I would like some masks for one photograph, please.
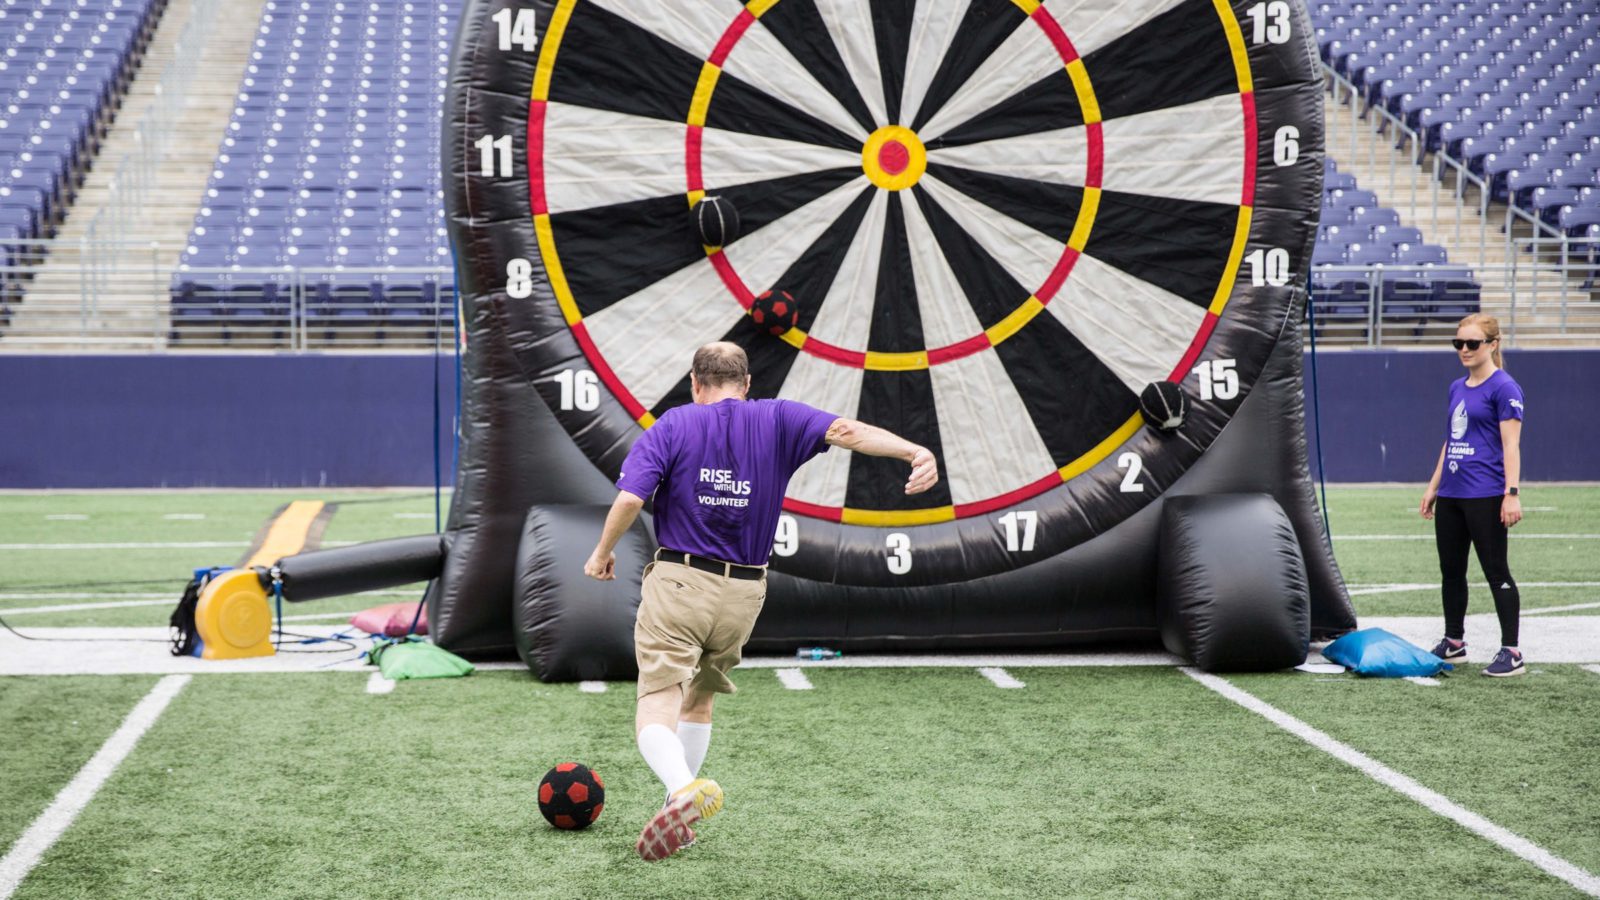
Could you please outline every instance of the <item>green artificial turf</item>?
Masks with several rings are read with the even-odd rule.
[[[1439,688],[1343,676],[1344,684],[1267,676],[1233,676],[1231,680],[1275,706],[1348,743],[1453,800],[1591,872],[1600,872],[1600,709],[1600,676],[1575,665],[1532,664],[1527,675],[1514,679],[1481,678],[1476,665],[1443,677]]]
[[[10,846],[102,745],[156,680],[153,676],[54,676],[37,678],[0,677],[0,800],[0,853]]]
[[[1423,584],[1429,586],[1402,592],[1353,596],[1358,615],[1440,615],[1438,564],[1432,522],[1423,520],[1417,512],[1422,490],[1421,484],[1411,487],[1330,487],[1328,512],[1335,553],[1346,582],[1359,592],[1362,587],[1387,584]],[[1551,540],[1525,538],[1529,534],[1600,535],[1600,488],[1587,486],[1549,486],[1534,484],[1526,487],[1524,520],[1512,530],[1508,556],[1511,570],[1519,582],[1600,582],[1600,568],[1594,560],[1600,555],[1600,539]],[[1600,602],[1600,586],[1536,586],[1522,588],[1524,608]],[[1493,604],[1476,558],[1469,560],[1470,612],[1492,612]],[[1340,540],[1350,535],[1403,535],[1421,539],[1393,540]]]
[[[632,855],[637,830],[660,803],[660,787],[634,752],[627,685],[596,696],[511,673],[482,673],[463,680],[401,684],[389,695],[366,695],[362,675],[204,676],[191,682],[95,801],[21,888],[17,897],[524,897],[1381,896],[1458,893],[1572,896],[1566,885],[1392,792],[1170,669],[1018,669],[1026,689],[1001,691],[971,670],[812,670],[813,692],[785,691],[768,670],[739,671],[740,695],[722,702],[706,771],[727,788],[727,807],[684,855],[651,866]],[[532,789],[547,766],[571,758],[599,769],[608,788],[605,813],[587,833],[555,832],[537,815]],[[1309,682],[1310,676],[1284,675],[1270,685]]]

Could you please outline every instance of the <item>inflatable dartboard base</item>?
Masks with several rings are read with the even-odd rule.
[[[1267,671],[1294,667],[1305,661],[1310,641],[1310,604],[1306,570],[1294,527],[1273,498],[1266,494],[1220,494],[1168,498],[1164,501],[1159,546],[1157,613],[1164,647],[1209,672]]]
[[[516,577],[512,614],[517,654],[541,681],[630,680],[637,676],[633,637],[642,573],[654,554],[655,544],[642,523],[637,523],[623,536],[616,549],[616,580],[600,581],[588,577],[582,569],[604,524],[609,507],[594,505],[537,505],[528,510],[516,556]]]

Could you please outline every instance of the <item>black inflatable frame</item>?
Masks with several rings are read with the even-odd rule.
[[[1355,628],[1355,616],[1322,524],[1308,471],[1303,409],[1301,330],[1309,263],[1321,201],[1322,87],[1308,15],[1294,4],[1295,41],[1249,48],[1260,159],[1271,159],[1276,122],[1299,126],[1300,163],[1257,173],[1249,243],[1288,248],[1295,276],[1284,286],[1252,285],[1242,277],[1207,349],[1215,356],[1237,357],[1243,390],[1231,401],[1203,402],[1189,387],[1190,418],[1173,437],[1142,427],[1125,446],[1143,451],[1153,492],[1133,498],[1115,488],[1122,473],[1107,461],[1043,497],[1038,530],[1059,542],[1021,563],[993,548],[993,528],[978,533],[961,522],[925,527],[925,543],[971,559],[982,577],[888,584],[881,574],[882,529],[841,524],[788,560],[774,559],[767,603],[749,649],[765,653],[818,644],[844,650],[1017,650],[1159,640],[1157,593],[1163,498],[1205,494],[1268,494],[1282,508],[1304,563],[1311,639],[1328,639]],[[579,589],[582,559],[571,548],[592,541],[598,518],[552,510],[529,517],[535,507],[604,507],[616,496],[612,479],[639,428],[615,402],[582,421],[556,410],[553,360],[583,360],[550,296],[524,189],[480,177],[472,135],[527,128],[527,95],[509,91],[534,79],[533,61],[484,57],[494,42],[490,14],[507,6],[535,10],[543,30],[554,1],[469,0],[457,35],[443,160],[465,338],[458,470],[444,535],[305,554],[280,561],[286,599],[302,600],[425,576],[432,639],[452,651],[480,658],[544,652],[515,626],[528,605],[525,535],[566,525],[585,533],[561,540],[567,572],[534,578],[548,592]],[[507,259],[534,260],[533,298],[516,300],[505,293]],[[580,658],[585,643],[616,648],[620,636],[563,628],[561,659]],[[618,570],[617,601],[637,603],[637,572]],[[576,663],[562,663],[539,673],[550,679],[580,677]],[[625,660],[598,667],[622,672]]]

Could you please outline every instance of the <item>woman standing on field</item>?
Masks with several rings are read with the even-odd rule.
[[[1467,563],[1469,545],[1474,548],[1493,595],[1501,632],[1501,648],[1483,674],[1504,677],[1524,674],[1525,666],[1518,644],[1520,596],[1507,564],[1507,530],[1522,519],[1518,486],[1521,466],[1520,437],[1524,410],[1522,389],[1502,368],[1499,324],[1494,317],[1474,313],[1460,320],[1453,344],[1468,374],[1450,385],[1448,435],[1420,505],[1421,516],[1434,520],[1442,580],[1445,635],[1432,652],[1444,660],[1456,662],[1466,661],[1465,616],[1468,604]]]

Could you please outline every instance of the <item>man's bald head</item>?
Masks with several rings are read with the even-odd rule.
[[[713,389],[725,386],[745,387],[749,375],[749,365],[746,351],[736,343],[718,341],[706,344],[697,350],[693,358],[692,373],[702,389]]]

